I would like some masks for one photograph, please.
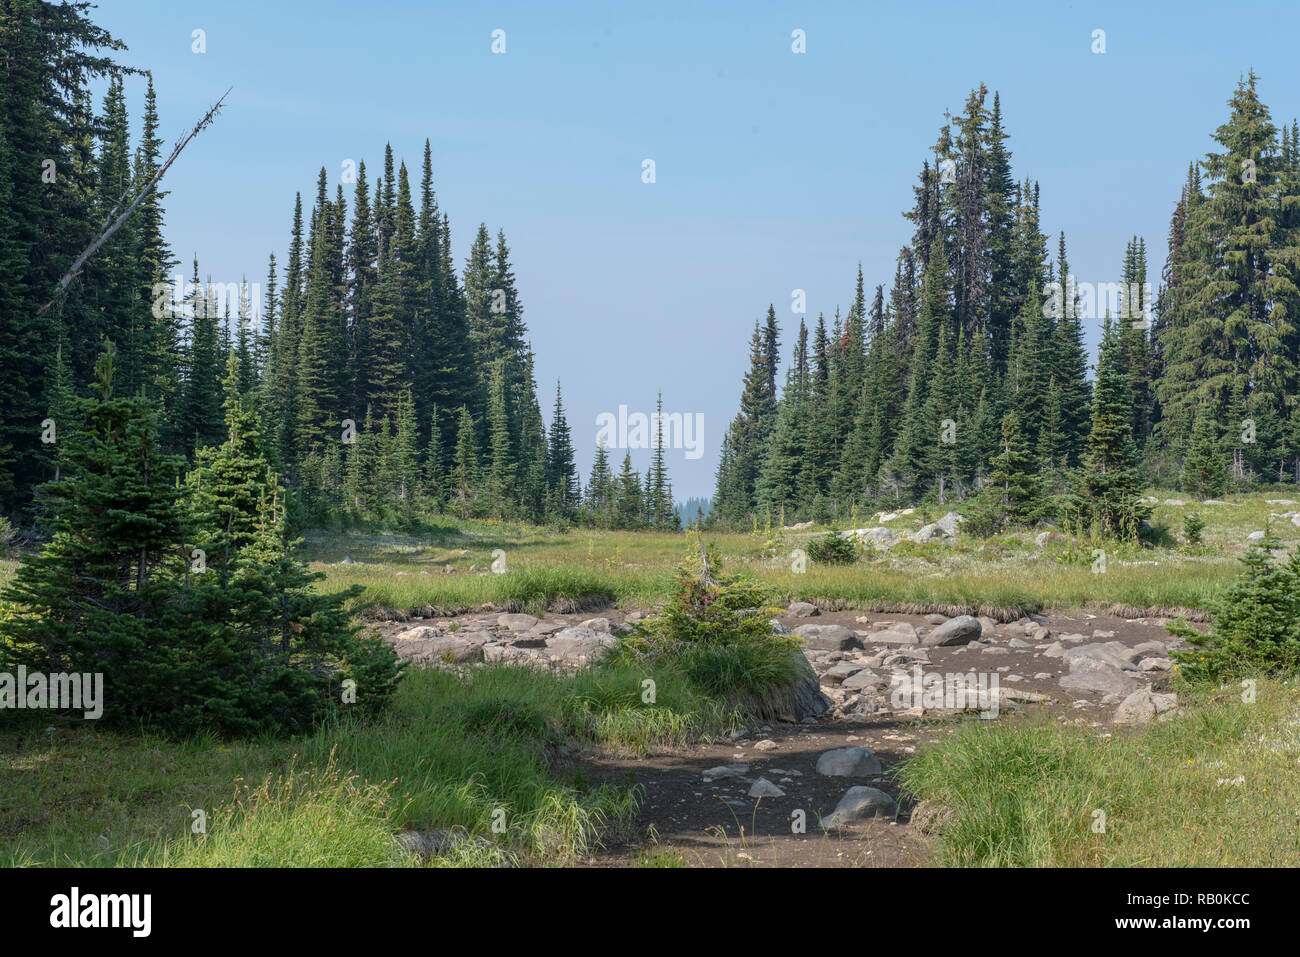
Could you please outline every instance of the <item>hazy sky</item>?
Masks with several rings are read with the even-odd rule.
[[[1253,66],[1276,123],[1300,111],[1300,62],[1294,47],[1300,17],[1291,3],[1074,3],[1049,11],[1040,3],[799,3],[311,2],[133,0],[101,3],[93,18],[129,45],[121,61],[154,71],[164,140],[170,145],[230,86],[234,88],[218,121],[192,144],[166,177],[167,237],[187,273],[192,255],[216,282],[263,281],[270,251],[283,263],[295,190],[311,204],[318,169],[327,167],[332,195],[346,159],[366,161],[372,180],[389,141],[416,181],[425,137],[431,138],[438,200],[451,219],[456,260],[462,265],[479,221],[506,231],[537,362],[539,392],[547,421],[559,377],[585,484],[601,412],[650,411],[661,388],[666,411],[703,415],[702,456],[670,453],[676,498],[710,494],[722,436],[737,407],[752,326],[773,302],[783,327],[783,373],[799,318],[791,312],[792,290],[806,290],[809,324],[850,304],[859,261],[869,287],[889,281],[912,226],[901,216],[947,108],[956,114],[979,82],[1000,93],[1015,175],[1041,184],[1044,232],[1066,232],[1072,270],[1082,282],[1114,282],[1130,235],[1146,237],[1154,277],[1164,262],[1167,224],[1189,160],[1204,155],[1238,78]],[[133,125],[142,109],[144,80],[126,83]],[[493,30],[505,30],[505,54],[492,53]],[[654,159],[656,183],[642,183],[643,160]],[[806,34],[806,54],[791,52],[795,29]],[[1094,30],[1105,30],[1105,54],[1092,52]],[[193,53],[195,29],[203,29],[206,53]],[[648,452],[632,456],[643,471]]]

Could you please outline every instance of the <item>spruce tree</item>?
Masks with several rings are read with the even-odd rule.
[[[1141,501],[1142,487],[1136,468],[1136,455],[1131,428],[1131,394],[1127,377],[1120,364],[1122,353],[1118,329],[1108,315],[1105,319],[1097,366],[1096,384],[1088,449],[1077,485],[1079,515],[1099,536],[1136,540],[1151,509]]]
[[[1187,491],[1212,497],[1223,493],[1226,483],[1225,455],[1221,444],[1217,426],[1211,413],[1207,407],[1198,413],[1183,465],[1181,487]]]

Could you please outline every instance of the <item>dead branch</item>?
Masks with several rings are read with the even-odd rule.
[[[73,281],[85,264],[127,220],[154,189],[164,174],[192,139],[213,121],[230,90],[228,89],[186,136],[177,142],[169,158],[162,164],[129,207],[116,218],[80,255],[59,282],[55,297],[40,309],[38,315],[42,315],[48,311]],[[121,199],[113,211],[121,205]]]

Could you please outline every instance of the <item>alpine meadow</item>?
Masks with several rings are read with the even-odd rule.
[[[5,891],[17,920],[48,928],[165,926],[184,895],[207,899],[232,887],[226,869],[328,868],[330,885],[251,885],[251,909],[374,889],[337,869],[490,869],[791,868],[926,868],[936,881],[966,868],[1085,870],[1099,926],[1250,927],[1236,872],[1197,885],[1213,906],[1168,913],[1155,902],[1185,868],[1288,868],[1300,859],[1300,131],[1294,11],[1260,3],[1143,10],[1102,2],[1061,10],[853,4],[434,4],[106,4],[69,0],[0,0],[0,864],[53,882],[35,912]],[[151,892],[109,920],[112,879]]]

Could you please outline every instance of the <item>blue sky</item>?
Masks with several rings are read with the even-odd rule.
[[[1280,3],[1074,3],[1047,10],[1037,3],[746,3],[195,2],[103,2],[92,16],[129,46],[121,61],[153,70],[165,142],[180,136],[228,86],[234,88],[218,121],[192,144],[165,178],[168,240],[185,267],[197,252],[202,273],[222,282],[263,279],[271,250],[283,262],[295,190],[311,201],[317,170],[325,165],[333,188],[347,158],[379,166],[386,141],[417,176],[424,139],[431,138],[438,200],[451,219],[456,259],[462,265],[478,222],[505,229],[535,350],[540,398],[548,414],[559,377],[585,483],[601,412],[650,411],[661,388],[666,411],[703,414],[703,457],[669,457],[677,498],[710,494],[722,435],[736,410],[752,324],[775,302],[786,356],[799,320],[790,310],[792,289],[806,290],[809,323],[850,303],[859,261],[869,286],[891,281],[898,249],[910,236],[911,187],[944,118],[981,82],[1000,93],[1015,175],[1040,182],[1045,233],[1066,232],[1073,272],[1084,282],[1114,282],[1128,236],[1146,237],[1153,276],[1164,262],[1167,225],[1189,160],[1204,155],[1238,78],[1253,66],[1276,123],[1300,112],[1300,59],[1293,50],[1300,16]],[[143,107],[143,79],[127,81],[133,123]],[[805,30],[807,53],[790,51],[794,29]],[[656,183],[642,183],[642,162],[655,160]],[[193,53],[193,30],[205,30],[206,53]],[[506,53],[490,51],[496,29],[505,30]],[[1091,52],[1096,29],[1105,30],[1106,53]],[[648,453],[632,453],[643,471]]]

